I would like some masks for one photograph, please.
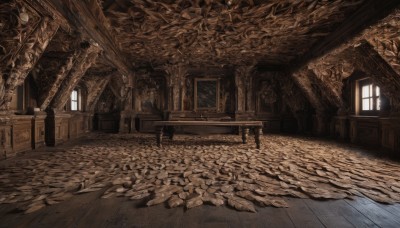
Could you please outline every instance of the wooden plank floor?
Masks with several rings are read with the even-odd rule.
[[[257,208],[258,213],[239,212],[225,207],[203,206],[188,210],[181,208],[168,209],[163,205],[151,207],[145,207],[142,201],[130,201],[125,198],[100,199],[102,191],[80,195],[76,195],[69,200],[56,205],[50,206],[31,214],[23,214],[16,211],[15,206],[6,204],[0,205],[0,227],[216,227],[220,228],[227,227],[400,227],[400,204],[392,205],[382,205],[365,198],[358,198],[354,200],[340,200],[318,201],[307,199],[298,199],[290,198],[286,199],[290,206],[289,208]]]

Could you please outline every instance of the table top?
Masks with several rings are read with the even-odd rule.
[[[199,120],[201,121],[154,121],[153,126],[242,126],[257,127],[261,127],[263,126],[262,121],[205,121]]]

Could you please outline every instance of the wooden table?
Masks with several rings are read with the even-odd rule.
[[[170,139],[172,140],[175,132],[174,127],[179,126],[236,126],[242,128],[242,138],[243,144],[247,144],[247,139],[250,129],[254,129],[255,144],[256,142],[257,149],[260,149],[260,135],[262,135],[262,127],[263,125],[261,121],[155,121],[153,125],[155,127],[156,131],[157,144],[159,147],[161,146],[164,127],[171,127],[170,135]]]

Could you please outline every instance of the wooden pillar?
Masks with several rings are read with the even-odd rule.
[[[235,111],[238,112],[244,112],[245,108],[245,97],[243,81],[240,74],[236,74],[235,77],[235,98],[236,104]]]
[[[187,74],[187,70],[185,66],[181,65],[166,65],[165,67],[167,87],[168,89],[168,111],[173,112],[180,112],[184,110],[183,103],[184,89],[183,89],[185,81]]]
[[[251,119],[254,114],[253,99],[252,76],[253,66],[240,66],[235,69],[235,101],[236,105],[235,110],[235,119]]]

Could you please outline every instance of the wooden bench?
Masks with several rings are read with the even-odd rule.
[[[247,139],[250,129],[254,129],[255,144],[256,142],[257,149],[260,149],[260,135],[262,135],[262,129],[263,125],[261,121],[155,121],[153,125],[156,131],[157,144],[159,147],[161,146],[164,127],[170,127],[171,129],[169,138],[172,140],[175,132],[174,127],[179,126],[236,126],[242,128],[242,138],[243,144],[247,144]]]

